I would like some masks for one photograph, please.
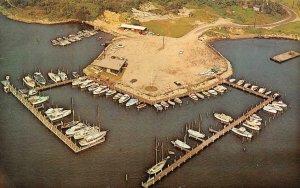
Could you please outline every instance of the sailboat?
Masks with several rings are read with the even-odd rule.
[[[69,128],[75,126],[79,123],[81,122],[79,121],[75,121],[75,117],[74,106],[73,98],[71,98],[71,102],[72,114],[72,121],[68,122],[69,123],[65,123],[60,127],[63,129]]]
[[[161,154],[162,155],[161,158],[162,158],[160,162],[157,162],[157,139],[156,142],[156,149],[155,147],[156,153],[156,164],[150,168],[147,172],[149,175],[155,174],[161,171],[170,157],[168,155],[165,159],[163,156],[163,145],[162,143]]]
[[[199,124],[199,130],[198,131],[192,130],[194,129],[189,129],[187,130],[189,137],[191,137],[197,140],[199,140],[205,138],[205,134],[201,133],[200,131],[200,122]]]

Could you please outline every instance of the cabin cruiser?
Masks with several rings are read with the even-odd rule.
[[[272,92],[273,91],[268,91],[264,94],[266,95],[270,95]]]
[[[246,88],[248,88],[252,85],[250,83],[246,83],[246,85],[245,83],[243,87]]]
[[[163,101],[162,100],[160,104],[165,108],[168,108],[169,106],[169,104],[167,102]]]
[[[102,89],[100,92],[99,90],[99,95],[106,93],[108,90],[109,92],[109,88],[106,88]]]
[[[172,144],[176,147],[181,148],[179,149],[184,149],[188,150],[192,148],[184,142],[182,142],[182,141],[177,139],[176,141],[171,141]]]
[[[251,119],[246,120],[247,123],[251,125],[261,125],[261,120],[251,118]]]
[[[59,113],[64,109],[62,108],[49,108],[49,109],[45,111],[45,114],[48,116],[52,114]]]
[[[154,106],[157,110],[158,111],[162,111],[163,109],[163,107],[159,104],[154,104]]]
[[[72,86],[77,86],[82,84],[86,79],[86,77],[80,77],[72,81]]]
[[[126,107],[128,107],[134,105],[138,103],[138,99],[133,98],[131,99],[126,103]]]
[[[203,99],[205,98],[202,94],[198,93],[195,93],[195,94],[198,98]]]
[[[94,84],[89,87],[88,86],[88,91],[90,91],[90,92],[95,90],[99,88],[99,84],[98,83],[94,83]]]
[[[51,80],[56,83],[61,81],[61,79],[58,75],[51,72],[49,72],[48,75]]]
[[[169,99],[167,102],[169,102],[167,103],[173,106],[177,105],[176,104],[176,103]]]
[[[36,105],[46,102],[49,98],[49,96],[32,96],[28,98],[28,100],[31,104]]]
[[[217,95],[219,94],[214,90],[212,89],[207,91],[209,92],[209,93],[216,96]]]
[[[95,131],[90,134],[89,134],[83,138],[83,139],[79,141],[80,146],[86,146],[94,143],[99,142],[101,143],[105,141],[105,136],[107,132],[107,131]]]
[[[275,105],[269,104],[267,106],[276,110],[276,111],[280,111],[280,112],[284,110],[280,107]]]
[[[218,113],[214,113],[214,117],[221,121],[227,123],[231,123],[229,122],[233,121],[233,118],[229,116],[224,114],[225,113],[220,114]]]
[[[188,129],[188,136],[194,138],[198,140],[198,139],[202,139],[205,138],[205,134],[202,133],[191,129]]]
[[[218,92],[223,93],[228,89],[226,87],[219,85],[217,86],[213,89],[217,91]]]
[[[34,74],[34,78],[37,83],[41,85],[45,85],[46,83],[46,81],[43,75],[39,72],[35,72]]]
[[[108,96],[114,95],[117,91],[115,90],[110,90],[108,91],[107,91],[105,95]]]
[[[275,109],[268,106],[264,106],[263,109],[265,111],[269,112],[273,114],[276,114],[277,113],[277,109],[276,111]]]
[[[129,100],[130,98],[130,96],[126,94],[121,97],[120,98],[118,101],[120,105],[121,104]]]
[[[81,123],[76,124],[78,125],[73,126],[67,130],[66,131],[66,135],[71,136],[72,136],[77,132],[85,127],[86,127],[86,125],[80,122]]]
[[[32,88],[34,88],[36,85],[34,80],[29,76],[25,76],[23,79],[24,83],[28,86]]]
[[[182,104],[182,100],[179,98],[175,98],[174,101],[179,104]]]
[[[258,125],[250,124],[246,121],[247,122],[243,122],[243,126],[244,126],[250,129],[258,131],[260,130],[260,127]]]
[[[233,78],[228,80],[230,81],[228,82],[232,83],[236,81],[236,79]]]
[[[148,174],[151,175],[155,174],[161,171],[170,157],[168,156],[167,158],[163,159],[163,160],[156,164],[147,171]]]
[[[32,89],[28,91],[28,95],[31,96],[36,95],[38,92],[34,89]]]
[[[194,100],[197,101],[198,101],[198,97],[194,94],[189,94],[189,97]]]
[[[282,102],[284,101],[274,101],[273,100],[272,105],[281,107],[286,108],[287,106],[288,105]]]
[[[58,70],[58,75],[61,79],[63,81],[68,80],[68,77],[66,73],[62,71]]]
[[[69,128],[74,126],[78,124],[80,121],[76,121],[74,120],[67,123],[65,123],[60,127],[63,129]]]
[[[258,92],[260,93],[264,93],[266,90],[266,88],[259,88]]]
[[[85,80],[85,82],[84,80],[80,86],[81,89],[84,89],[89,87],[93,85],[94,84],[93,80]]]
[[[244,84],[245,80],[239,80],[236,84],[240,86],[240,85]]]
[[[142,103],[138,105],[137,108],[137,109],[141,109],[146,107],[148,105],[144,103]]]
[[[275,98],[279,97],[281,95],[279,93],[275,93],[275,95],[274,93],[272,97]]]
[[[81,129],[73,135],[74,139],[76,140],[83,139],[85,135],[86,136],[87,134],[91,134],[92,131],[99,131],[99,127],[95,127],[87,126]]]
[[[260,121],[262,121],[262,118],[256,114],[253,114],[249,117],[256,119]]]
[[[100,93],[103,89],[103,88],[99,86],[94,90],[93,91],[93,95],[99,95]]]
[[[20,89],[18,90],[24,98],[27,98],[28,96],[28,90],[26,89]]]
[[[61,112],[48,115],[48,117],[51,121],[55,121],[63,118],[71,114],[71,110],[62,110]]]
[[[256,91],[258,88],[258,86],[254,85],[252,85],[250,89],[254,91]]]
[[[233,132],[241,136],[243,136],[247,138],[252,138],[253,135],[249,132],[247,131],[245,127],[235,128],[235,127],[231,129]]]
[[[80,75],[76,72],[72,72],[72,76],[75,78],[79,78]]]
[[[117,93],[117,94],[113,96],[113,100],[117,100],[121,98],[123,95],[122,93]]]
[[[211,95],[207,92],[205,91],[202,92],[205,96],[209,97]]]

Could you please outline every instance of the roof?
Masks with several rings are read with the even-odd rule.
[[[143,31],[147,29],[146,27],[133,25],[126,24],[122,24],[121,23],[120,28],[135,29],[138,30],[142,30]]]
[[[96,59],[93,63],[93,65],[99,66],[99,67],[113,70],[120,71],[120,70],[123,66],[125,64],[126,60],[122,60],[115,58],[116,59],[106,58],[104,59],[100,59],[102,60]]]

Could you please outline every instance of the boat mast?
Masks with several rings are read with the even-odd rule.
[[[74,104],[73,99],[71,96],[71,103],[72,115],[73,121],[74,123],[75,117],[74,106],[73,102]]]
[[[99,110],[99,103],[97,106],[97,124],[99,128],[100,131],[100,123]]]
[[[158,163],[157,158],[157,154],[158,148],[157,150],[158,145],[157,142],[157,138],[155,136],[155,164],[157,164]]]
[[[161,149],[161,159],[162,161],[164,157],[163,156],[163,144],[162,142]]]

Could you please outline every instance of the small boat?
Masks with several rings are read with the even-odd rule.
[[[256,125],[250,124],[246,122],[243,122],[243,126],[244,126],[250,129],[258,131],[260,130],[260,127]]]
[[[37,83],[41,85],[45,85],[46,83],[46,81],[43,75],[39,72],[35,72],[34,74],[34,78]]]
[[[258,86],[254,85],[252,85],[250,89],[254,91],[256,91],[258,88]]]
[[[74,126],[78,124],[80,121],[71,121],[67,123],[65,123],[60,127],[63,129],[69,128]]]
[[[99,95],[106,93],[108,90],[109,92],[109,88],[106,88],[102,89],[99,93]]]
[[[284,101],[274,101],[273,100],[272,105],[281,107],[286,108],[287,106],[288,105],[282,102]]]
[[[146,107],[148,105],[144,103],[142,103],[138,105],[137,108],[137,109],[141,109]]]
[[[28,100],[31,104],[36,105],[46,102],[49,98],[49,96],[32,96],[28,98]]]
[[[266,88],[259,88],[258,92],[260,93],[264,93],[266,90]]]
[[[252,85],[250,83],[246,83],[246,85],[245,83],[243,87],[246,88],[250,88],[248,87]]]
[[[61,79],[58,75],[51,72],[49,72],[48,75],[51,80],[56,83],[61,81]]]
[[[27,98],[28,96],[28,90],[26,89],[20,89],[18,90],[22,95],[23,97]]]
[[[202,92],[205,96],[209,97],[211,95],[207,92],[205,91]]]
[[[93,85],[94,84],[93,80],[86,80],[82,82],[80,86],[81,89],[84,89],[89,87]]]
[[[167,161],[170,157],[168,155],[168,157],[164,159],[158,163],[156,164],[147,171],[148,174],[151,175],[155,174],[161,171],[165,165]]]
[[[110,90],[108,91],[107,91],[105,95],[108,96],[114,95],[117,91],[115,90]]]
[[[236,79],[233,78],[228,80],[230,81],[228,82],[232,83],[236,81]]]
[[[171,105],[174,106],[177,104],[169,99],[167,102]]]
[[[23,79],[24,83],[28,86],[32,88],[34,88],[36,85],[34,80],[29,76],[25,76]]]
[[[274,105],[270,104],[268,105],[267,106],[276,110],[276,111],[280,111],[280,112],[284,110],[279,106]]]
[[[262,121],[262,118],[256,114],[253,114],[249,117],[251,117],[258,120]]]
[[[168,154],[171,155],[175,155],[175,152],[174,152],[170,150],[168,150]]]
[[[263,109],[265,111],[269,112],[273,114],[276,114],[277,113],[277,109],[276,111],[275,109],[268,106],[264,106]]]
[[[130,96],[126,94],[121,97],[120,98],[118,102],[120,103],[118,104],[121,104],[129,100],[130,98]]]
[[[216,96],[217,95],[219,94],[214,90],[212,89],[207,91],[209,92],[209,93]]]
[[[28,95],[31,96],[36,95],[38,93],[35,89],[31,89],[30,91],[29,89]]]
[[[80,146],[86,146],[97,142],[101,143],[105,141],[105,136],[107,132],[107,131],[96,131],[86,136],[81,140],[79,142]]]
[[[99,95],[100,93],[100,92],[104,89],[98,86],[94,91],[93,89],[93,93],[92,91],[93,95]]]
[[[122,93],[117,93],[117,94],[113,96],[113,100],[117,100],[121,98],[123,95]]]
[[[184,142],[182,142],[182,141],[177,139],[176,141],[171,141],[172,144],[176,147],[181,148],[179,149],[184,149],[188,150],[192,148]]]
[[[71,110],[65,110],[61,111],[61,112],[48,115],[48,117],[51,121],[55,121],[63,118],[71,114]]]
[[[68,77],[66,73],[62,71],[58,70],[58,74],[57,74],[60,78],[62,81],[68,80]]]
[[[261,125],[261,121],[256,119],[252,119],[250,120],[251,119],[244,121],[250,125],[257,125],[257,126]]]
[[[188,132],[188,136],[194,138],[198,140],[201,139],[205,138],[205,134],[202,133],[191,129],[187,129],[189,130],[186,132]]]
[[[75,78],[78,78],[80,75],[76,72],[72,72],[72,76]]]
[[[232,117],[229,116],[222,113],[223,114],[215,113],[214,112],[214,117],[221,121],[227,123],[231,123],[229,122],[233,121]]]
[[[81,129],[73,135],[74,139],[76,140],[83,139],[85,135],[86,136],[90,131],[92,131],[96,130],[96,127],[87,126]]]
[[[153,105],[157,110],[158,111],[162,111],[163,109],[163,107],[159,104],[155,104]]]
[[[182,104],[182,100],[179,98],[175,98],[174,101],[179,104]]]
[[[99,84],[97,83],[96,83],[92,84],[92,85],[88,87],[88,91],[91,92],[99,88]]]
[[[214,87],[214,90],[220,93],[224,93],[227,89],[226,87],[221,86],[218,86]]]
[[[76,125],[71,127],[67,130],[66,131],[66,135],[71,136],[72,136],[77,132],[85,127],[86,127],[86,125],[80,122],[81,123],[79,123]]]
[[[195,101],[198,101],[198,97],[194,94],[189,94],[189,97]]]
[[[252,138],[252,134],[251,133],[247,131],[245,127],[242,127],[238,128],[232,128],[231,130],[235,133],[241,136],[243,136],[247,138]]]
[[[169,106],[169,104],[167,102],[163,101],[160,103],[164,108],[168,108]]]
[[[86,77],[78,77],[78,78],[72,81],[72,86],[78,86],[82,84],[86,79]]]
[[[198,98],[203,99],[205,98],[202,94],[198,93],[195,93],[195,94]]]
[[[131,99],[126,103],[126,107],[128,107],[134,105],[138,103],[138,99],[133,98]]]
[[[272,97],[275,98],[279,97],[281,95],[279,93],[275,93],[275,95],[274,93]]]
[[[48,117],[50,115],[53,114],[60,113],[63,109],[64,108],[50,108],[46,110],[45,113]]]
[[[264,94],[266,95],[270,95],[272,92],[273,91],[268,91]]]
[[[244,84],[245,80],[240,80],[237,82],[237,86],[238,84],[239,86],[243,84]]]

